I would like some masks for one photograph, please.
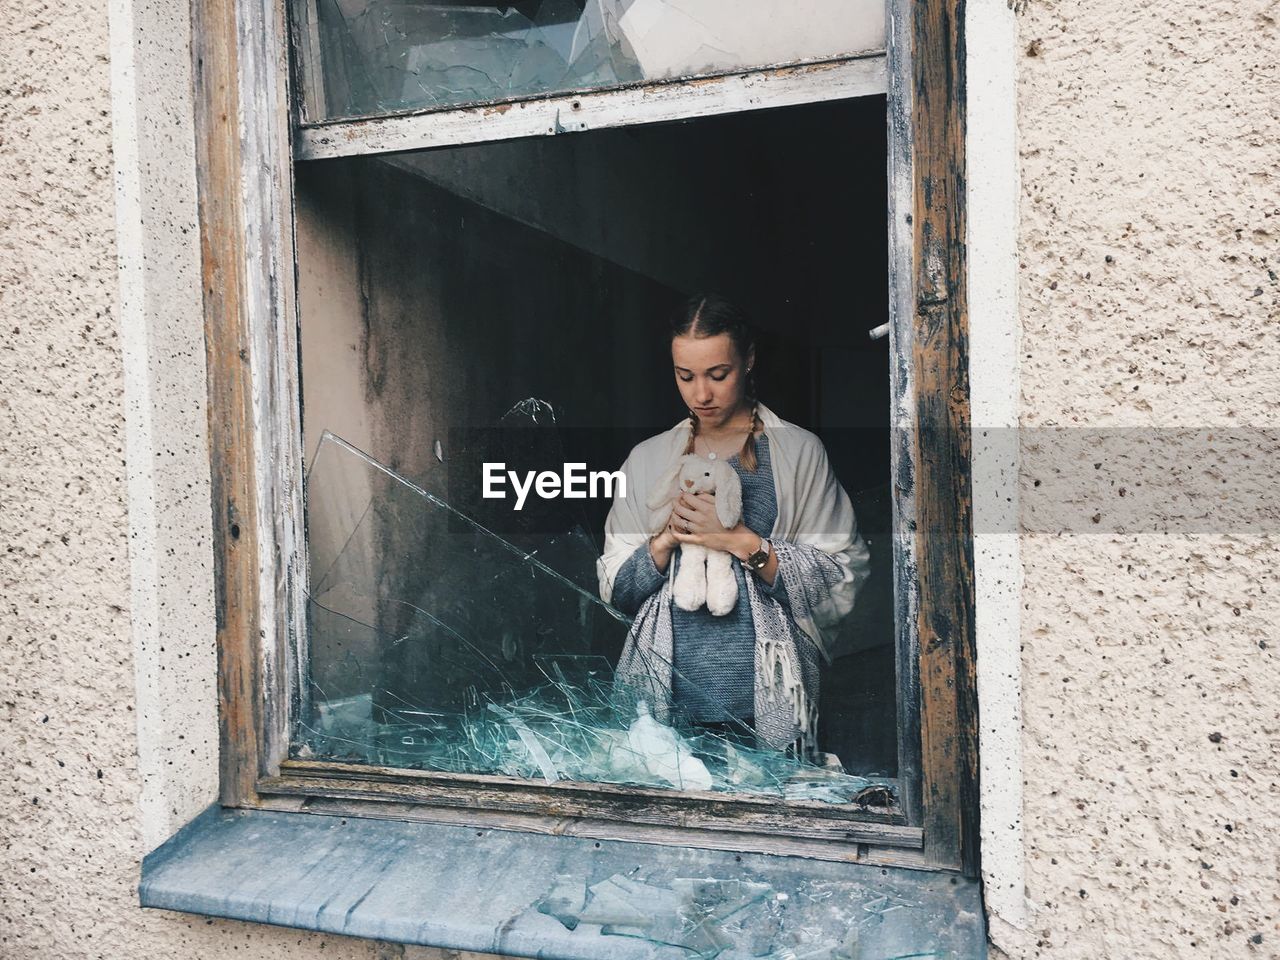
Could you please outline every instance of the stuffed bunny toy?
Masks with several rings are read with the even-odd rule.
[[[661,524],[665,524],[672,505],[681,493],[696,494],[702,492],[715,493],[717,517],[726,529],[731,529],[741,521],[742,503],[741,482],[735,470],[725,461],[705,459],[695,454],[685,454],[664,473],[657,483],[648,505],[653,510],[662,512]],[[673,588],[675,604],[685,611],[695,611],[705,604],[712,615],[723,616],[733,611],[738,595],[738,588],[730,553],[691,544],[681,544],[681,557]]]

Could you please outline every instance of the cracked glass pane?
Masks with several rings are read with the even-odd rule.
[[[318,26],[318,63],[308,63],[323,89],[320,119],[363,116],[613,86],[678,77],[716,74],[761,66],[819,60],[884,48],[883,5],[867,0],[790,0],[785,4],[769,0],[573,0],[534,0],[502,6],[399,0],[316,0],[313,16]]]
[[[692,686],[686,677],[671,685],[657,678],[678,673],[671,664],[653,663],[620,679],[604,652],[619,648],[632,621],[599,598],[595,573],[599,549],[571,500],[543,501],[520,515],[453,491],[439,469],[415,484],[332,433],[324,434],[307,476],[307,494],[311,573],[309,605],[310,694],[295,731],[294,756],[457,773],[501,774],[530,780],[596,782],[707,792],[732,792],[790,800],[885,807],[894,803],[892,778],[850,776],[830,754],[807,759],[760,744],[744,722],[694,723],[675,702],[670,690]],[[439,467],[452,459],[497,458],[512,466],[563,459],[550,404],[530,398],[511,407],[492,430],[470,431],[433,446]]]

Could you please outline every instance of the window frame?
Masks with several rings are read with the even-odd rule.
[[[721,114],[759,106],[780,107],[882,93],[886,90],[885,55],[880,51],[828,60],[760,67],[691,78],[667,79],[612,87],[490,101],[458,107],[297,124],[294,159],[309,160],[489,142],[520,137],[552,135]]]
[[[537,784],[505,777],[445,774],[288,759],[289,723],[305,691],[305,548],[302,507],[301,399],[292,201],[293,161],[317,155],[306,128],[298,128],[290,84],[287,0],[198,0],[193,5],[193,52],[196,74],[196,145],[208,383],[220,732],[220,801],[228,806],[469,823],[481,826],[757,851],[977,873],[977,730],[965,259],[963,46],[961,0],[887,0],[890,229],[890,325],[895,598],[901,810],[851,815],[845,807],[598,785]],[[842,69],[830,62],[741,72],[695,81],[699,89],[717,91],[699,103],[679,104],[682,81],[525,99],[539,119],[576,101],[594,125],[676,118],[749,100],[751,85],[778,81],[786,96],[832,97],[820,80]],[[346,122],[363,152],[424,146],[448,123],[478,128],[485,120],[484,106]],[[628,117],[626,104],[638,88],[674,89],[663,116]],[[398,123],[398,139],[370,137],[371,124]],[[326,123],[327,137],[344,125]]]

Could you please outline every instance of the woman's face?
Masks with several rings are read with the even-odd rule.
[[[745,405],[747,367],[755,361],[753,353],[741,358],[727,332],[710,337],[679,336],[672,338],[672,355],[677,386],[687,407],[695,413],[702,425],[713,428],[726,426]]]

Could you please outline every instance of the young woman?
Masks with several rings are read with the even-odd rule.
[[[709,295],[692,298],[672,320],[670,343],[676,383],[690,418],[634,447],[623,466],[627,497],[616,497],[606,522],[604,552],[598,566],[601,597],[635,618],[617,668],[617,681],[651,695],[660,715],[669,702],[697,724],[751,727],[760,743],[780,750],[796,744],[807,754],[814,750],[820,659],[826,655],[824,636],[831,637],[869,573],[868,556],[849,498],[832,472],[822,442],[810,432],[780,419],[754,396],[755,341],[743,314],[725,298]],[[679,495],[670,511],[653,512],[646,505],[659,478],[685,453],[729,461],[742,482],[742,520],[729,530],[717,518],[714,494]],[[673,603],[671,585],[683,543],[731,553],[739,600],[728,615],[714,616],[705,608],[687,612]]]

